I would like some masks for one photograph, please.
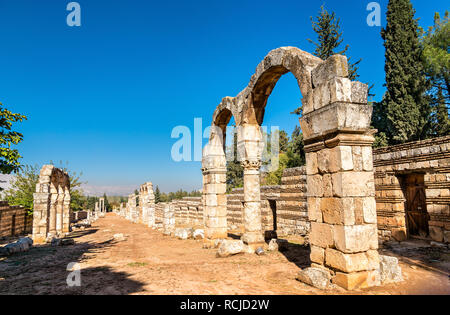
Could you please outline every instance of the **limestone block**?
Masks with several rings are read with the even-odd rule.
[[[450,231],[444,231],[444,242],[446,243],[450,243]]]
[[[375,196],[375,188],[374,177],[372,172],[341,172],[332,174],[333,184],[333,190],[334,196],[343,197],[364,197],[368,196],[373,197]]]
[[[310,258],[312,262],[323,265],[325,260],[325,251],[323,248],[312,245],[311,246],[311,251]]]
[[[379,285],[379,274],[376,270],[374,271],[367,271],[351,273],[345,273],[337,272],[333,278],[331,282],[347,290],[351,290],[362,289],[370,287]]]
[[[334,246],[333,229],[334,228],[330,225],[325,223],[311,222],[311,226],[310,243],[313,245],[318,246],[323,248],[332,247]]]
[[[329,81],[328,87],[329,85],[330,97],[330,103],[341,102],[351,102],[352,94],[352,82],[347,78],[343,78],[337,77]],[[327,103],[323,105],[328,105]]]
[[[395,257],[393,257],[382,255],[379,256],[380,262],[380,266],[379,270],[381,281],[382,284],[386,284],[399,282],[403,281],[402,272],[402,271],[398,263],[398,259]]]
[[[379,267],[380,263],[379,254],[377,250],[369,250],[364,254],[366,254],[368,261],[368,270],[377,270]]]
[[[329,248],[325,249],[325,261],[326,265],[344,272],[348,273],[368,270],[369,264],[368,258],[365,253],[350,254],[346,254],[340,251]]]
[[[217,254],[218,257],[227,257],[229,256],[238,254],[243,252],[244,250],[244,243],[240,240],[223,240],[220,245]]]
[[[351,225],[355,224],[354,207],[352,198],[322,198],[320,201],[320,207],[323,218],[323,222],[331,224],[346,225]]]
[[[439,242],[443,242],[444,238],[444,233],[442,228],[437,226],[429,226],[429,232],[430,236],[434,241]]]
[[[368,85],[357,81],[353,82],[351,82],[352,85],[351,90],[351,102],[357,104],[367,104],[368,100]]]
[[[373,109],[371,105],[363,105],[348,103],[335,103],[310,113],[303,115],[300,119],[300,123],[305,139],[308,139],[328,134],[337,130],[349,130],[362,131],[367,130],[370,126],[372,113]]]
[[[368,146],[365,146],[361,148],[362,152],[363,168],[364,171],[372,171],[373,169],[373,159],[372,148]]]
[[[340,55],[333,55],[327,59],[327,60],[320,64],[314,69],[313,69],[311,74],[312,78],[313,87],[317,87],[337,77],[341,77],[344,78],[348,77],[348,70],[347,57]]]
[[[296,279],[304,283],[323,290],[327,289],[330,285],[330,281],[331,277],[329,272],[321,268],[316,268],[310,267],[299,271],[299,272]]]
[[[366,197],[362,199],[362,211],[363,215],[364,223],[372,224],[376,224],[377,223],[376,202],[374,197]]]
[[[367,224],[365,225],[343,226],[337,225],[333,226],[334,241],[337,249],[345,253],[355,253],[364,252],[371,249],[378,249],[378,239],[377,224]]]
[[[308,217],[310,221],[317,222],[324,222],[322,221],[321,202],[321,198],[309,197],[307,198],[308,210]]]
[[[317,197],[322,197],[323,195],[323,187],[322,176],[320,175],[308,175],[307,180],[307,186],[308,196]]]
[[[307,174],[309,175],[313,175],[318,174],[318,166],[317,153],[313,152],[308,152],[310,153],[306,153],[306,166]]]
[[[332,197],[333,195],[332,181],[332,177],[331,174],[324,174],[323,177],[323,189],[324,197]]]

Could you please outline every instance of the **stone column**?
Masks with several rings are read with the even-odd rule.
[[[33,205],[34,205],[33,212],[33,239],[35,243],[45,243],[49,229],[50,205],[51,200],[50,187],[50,175],[43,174],[44,168],[41,171],[41,175],[38,182],[36,186],[36,191],[33,195],[34,200]]]
[[[223,139],[218,135],[213,135],[213,137],[205,148],[203,154],[202,166],[203,182],[203,195],[204,211],[205,233],[205,247],[211,247],[215,239],[222,239],[227,237],[227,208],[226,185],[226,159],[223,144]]]
[[[333,283],[349,290],[379,285],[379,266],[376,207],[372,155],[372,144],[374,140],[370,129],[372,106],[367,104],[367,86],[359,82],[352,82],[348,79],[347,58],[335,54],[312,71],[313,88],[304,99],[304,113],[300,121],[304,137],[307,167],[308,213],[311,224],[310,242],[312,267],[324,268],[329,271]]]
[[[56,203],[56,235],[61,236],[63,228],[63,214],[64,194],[64,190],[60,183],[57,187],[58,191]]]
[[[242,241],[254,250],[264,245],[264,238],[262,229],[261,212],[260,185],[260,178],[261,156],[262,151],[261,144],[262,137],[259,125],[255,125],[245,124],[238,129],[238,141],[239,157],[244,170],[244,199],[243,222],[245,231],[242,237]]]
[[[174,232],[175,228],[175,212],[173,204],[169,203],[165,203],[167,204],[164,204],[163,215],[163,231],[164,235],[170,235]]]
[[[49,233],[53,235],[51,236],[56,236],[57,232],[57,211],[58,193],[58,189],[53,182],[50,185],[50,193],[51,191],[50,198],[49,219]]]
[[[148,206],[148,226],[152,228],[155,226],[155,198],[153,190],[153,184],[151,183],[147,183],[148,193],[148,200],[147,198]]]
[[[70,219],[72,211],[71,212],[70,201],[71,203],[70,189],[67,185],[64,190],[63,212],[63,221],[62,232],[65,233],[69,233],[70,231]]]

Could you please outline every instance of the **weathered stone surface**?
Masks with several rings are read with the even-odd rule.
[[[378,239],[377,226],[374,224],[369,224],[365,225],[341,226],[333,226],[334,234],[334,239],[337,249],[345,253],[354,253],[365,252],[365,251],[378,248]]]
[[[337,285],[347,290],[365,289],[365,288],[379,285],[379,274],[377,270],[372,271],[366,271],[351,273],[345,273],[337,272],[335,276],[333,277],[332,282]]]
[[[324,223],[311,222],[311,226],[310,243],[317,246],[324,248],[335,246],[334,245],[333,229],[331,225]]]
[[[381,283],[384,284],[394,283],[403,281],[402,272],[400,267],[398,263],[398,259],[395,257],[393,257],[382,255],[379,256],[380,264],[380,268],[379,268]]]
[[[118,233],[113,235],[113,239],[116,241],[125,241],[125,237],[122,233]]]
[[[204,239],[204,230],[202,229],[196,229],[193,233],[193,238],[197,240]]]
[[[244,243],[240,240],[223,240],[220,245],[217,253],[218,257],[226,257],[244,252]]]
[[[325,257],[326,257],[325,261],[326,265],[344,272],[348,273],[368,270],[369,262],[367,257],[365,253],[351,254],[346,254],[340,251],[329,248],[325,249]]]
[[[299,272],[296,279],[304,283],[323,290],[329,288],[331,278],[330,273],[325,270],[321,268],[316,268],[310,267],[299,271]]]
[[[444,233],[442,228],[437,226],[430,226],[429,228],[429,232],[430,236],[434,241],[439,242],[443,242],[444,238]]]
[[[270,251],[278,251],[278,246],[277,239],[273,239],[269,242],[268,249]]]
[[[325,260],[325,250],[322,248],[317,246],[311,245],[311,251],[310,258],[312,262],[323,265]]]
[[[340,55],[334,55],[329,57],[326,61],[317,66],[312,72],[312,82],[314,87],[317,87],[325,83],[326,83],[332,79],[339,77],[344,78],[348,77],[348,72],[347,57]]]

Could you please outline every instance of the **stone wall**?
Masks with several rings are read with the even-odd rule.
[[[32,233],[33,216],[28,215],[28,210],[20,206],[11,206],[5,201],[0,201],[0,237],[8,237],[21,235],[28,234]]]
[[[385,240],[393,238],[400,241],[405,239],[408,235],[408,230],[405,209],[405,179],[412,174],[423,174],[426,206],[426,211],[429,216],[429,232],[432,239],[440,242],[444,241],[449,242],[450,224],[450,136],[393,146],[374,150],[374,160],[378,225],[380,237]]]

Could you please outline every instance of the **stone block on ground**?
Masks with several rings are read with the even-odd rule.
[[[299,271],[299,272],[296,279],[304,283],[320,289],[324,290],[330,287],[331,281],[330,283],[331,278],[330,273],[323,269],[319,268],[310,267]]]
[[[217,253],[218,257],[226,257],[238,254],[244,252],[245,248],[244,243],[240,240],[223,240],[220,245]]]
[[[193,237],[195,240],[199,240],[204,239],[204,230],[202,229],[196,229],[193,233]]]
[[[394,257],[382,255],[379,256],[380,262],[380,270],[379,268],[381,284],[386,284],[399,282],[403,281],[402,272],[402,271],[398,263],[398,259],[395,257]]]

